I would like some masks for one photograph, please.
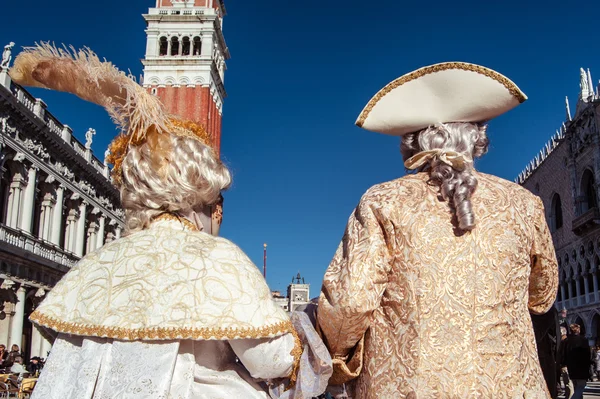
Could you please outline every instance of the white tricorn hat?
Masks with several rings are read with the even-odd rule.
[[[455,122],[485,122],[510,110],[526,100],[527,96],[510,79],[495,71],[482,66],[461,62],[447,62],[424,67],[409,73],[391,82],[378,92],[367,104],[356,121],[356,125],[365,129],[386,134],[401,136],[408,133],[416,132],[436,124]]]

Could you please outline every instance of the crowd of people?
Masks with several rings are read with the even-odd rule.
[[[11,350],[9,352],[4,344],[0,344],[0,374],[16,374],[20,376],[27,374],[38,377],[44,364],[43,359],[37,356],[30,358],[28,362],[25,361],[26,357],[20,350],[19,346],[15,344],[11,346]]]

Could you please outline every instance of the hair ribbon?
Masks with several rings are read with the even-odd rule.
[[[463,154],[451,150],[437,149],[432,149],[434,150],[423,151],[416,154],[407,160],[406,160],[404,164],[407,169],[412,170],[417,169],[434,160],[437,160],[446,164],[460,171],[464,170],[467,166],[473,162],[471,158]]]

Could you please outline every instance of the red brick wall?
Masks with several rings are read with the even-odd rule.
[[[157,89],[156,94],[161,100],[169,112],[182,118],[193,121],[205,127],[207,131],[212,139],[212,145],[219,154],[220,150],[221,124],[221,118],[208,87],[199,87],[201,86],[190,87],[182,86],[178,87],[169,86],[165,87],[153,87],[148,90]]]

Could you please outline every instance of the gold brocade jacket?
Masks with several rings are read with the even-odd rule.
[[[349,220],[343,240],[325,275],[318,310],[318,325],[334,360],[334,374],[329,383],[338,384],[351,380],[357,398],[549,398],[539,363],[529,311],[542,314],[551,307],[555,299],[558,282],[557,263],[541,200],[522,187],[493,176],[476,173],[479,185],[471,200],[477,224],[472,232],[462,233],[456,229],[448,202],[439,199],[439,188],[428,184],[428,173],[420,173],[371,187]]]

